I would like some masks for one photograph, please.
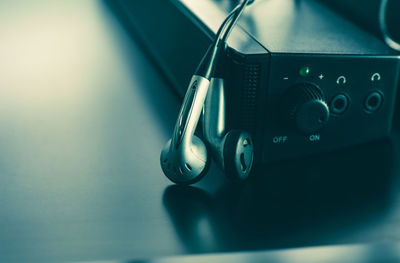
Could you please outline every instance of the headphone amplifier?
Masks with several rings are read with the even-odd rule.
[[[251,7],[247,9],[227,43],[224,76],[226,83],[226,108],[227,127],[245,129],[253,135],[257,163],[278,160],[351,146],[387,136],[391,130],[400,65],[400,57],[378,39],[316,1],[310,0],[255,0]],[[167,0],[139,1],[117,0],[115,4],[119,11],[180,94],[184,94],[189,78],[214,37],[219,25],[232,7],[230,1],[216,0]]]

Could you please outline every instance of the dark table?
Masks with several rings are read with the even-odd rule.
[[[131,259],[183,254],[359,243],[400,241],[400,212],[399,169],[400,145],[399,134],[394,133],[391,139],[298,160],[284,161],[259,168],[256,176],[243,186],[231,185],[214,165],[205,179],[193,187],[183,188],[174,186],[163,176],[159,164],[159,153],[172,131],[180,101],[167,82],[103,1],[25,1],[0,1],[0,208],[0,262],[51,262]]]

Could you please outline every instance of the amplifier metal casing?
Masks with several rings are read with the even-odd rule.
[[[391,131],[400,66],[400,57],[376,38],[317,2],[310,0],[257,0],[248,9],[228,40],[226,76],[227,120],[227,127],[245,129],[251,132],[254,137],[257,161],[262,163],[343,148],[388,136]],[[118,0],[114,5],[129,27],[138,37],[180,94],[184,93],[190,78],[220,24],[232,6],[229,1],[203,0],[168,0],[138,1]],[[288,124],[282,109],[283,101],[289,89],[299,83],[309,83],[321,90],[331,113],[329,120],[322,129],[309,133],[301,133]],[[344,112],[337,111],[336,104],[337,97],[348,99]],[[366,101],[374,105],[377,99],[379,108],[373,110]]]

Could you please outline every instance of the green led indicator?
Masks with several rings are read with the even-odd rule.
[[[310,73],[310,68],[308,67],[303,67],[301,68],[300,68],[299,72],[300,76],[305,77],[307,77]]]

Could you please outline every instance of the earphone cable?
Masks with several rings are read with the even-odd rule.
[[[379,24],[381,32],[383,36],[384,40],[388,46],[397,51],[400,51],[400,43],[396,42],[390,35],[387,28],[387,9],[389,0],[381,0],[381,1],[379,9]]]
[[[220,49],[222,45],[228,36],[246,6],[251,0],[244,0],[242,3],[237,5],[227,16],[218,30],[215,38],[212,44],[204,57],[197,70],[197,74],[209,79],[211,78],[213,73],[216,60],[219,54]]]

